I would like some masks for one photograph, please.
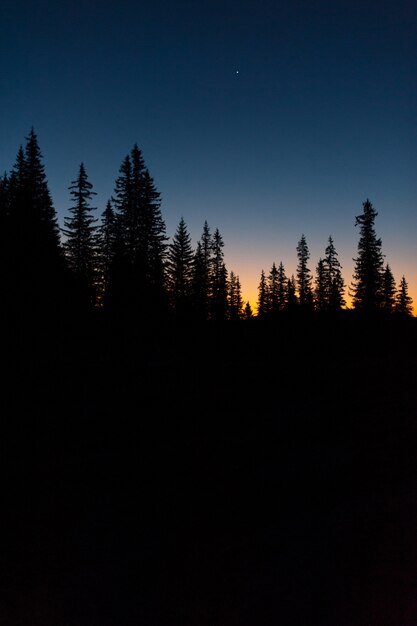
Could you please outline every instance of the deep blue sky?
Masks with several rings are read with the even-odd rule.
[[[121,162],[136,142],[162,196],[162,213],[171,237],[182,215],[196,244],[206,219],[211,229],[218,228],[223,236],[227,268],[240,276],[244,298],[255,304],[261,269],[268,273],[273,262],[283,261],[289,275],[296,271],[296,244],[304,232],[310,249],[312,271],[332,234],[349,284],[358,240],[355,218],[362,211],[362,202],[368,197],[379,212],[376,229],[397,282],[405,273],[412,295],[417,301],[417,1],[409,0],[162,1],[3,1],[0,6],[0,171],[11,170],[18,149],[32,126],[37,133],[54,202],[61,225],[70,205],[68,188],[83,161],[95,191],[98,218],[111,195]]]

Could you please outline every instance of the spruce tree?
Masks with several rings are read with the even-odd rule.
[[[206,279],[207,278],[205,260],[202,248],[202,244],[200,240],[197,243],[194,255],[193,261],[192,282],[191,286],[192,290],[192,305],[194,318],[199,322],[208,320],[208,299]]]
[[[404,274],[401,279],[396,297],[396,302],[395,311],[401,315],[406,316],[413,316],[413,303],[412,299],[409,295],[408,288],[408,284],[406,280]]]
[[[101,215],[101,221],[97,229],[98,276],[99,275],[97,290],[97,300],[99,306],[105,306],[108,299],[111,280],[111,273],[116,250],[116,217],[110,200],[108,201],[105,208]]]
[[[325,267],[324,262],[322,258],[320,258],[317,265],[316,270],[315,284],[314,295],[314,302],[316,310],[321,311],[326,310],[328,301],[328,293],[326,287]]]
[[[211,231],[207,221],[205,220],[202,233],[200,240],[201,244],[201,250],[203,262],[203,274],[202,278],[203,282],[203,288],[207,304],[207,310],[212,293],[213,271],[213,243]],[[207,314],[208,316],[208,309]]]
[[[80,163],[77,179],[73,180],[69,188],[73,203],[69,210],[72,216],[64,218],[64,227],[62,231],[66,238],[63,245],[68,265],[74,276],[77,289],[81,299],[87,306],[96,304],[98,273],[98,245],[96,233],[97,229],[96,224],[97,220],[92,214],[96,209],[90,203],[95,193],[88,177],[84,164]]]
[[[381,239],[376,236],[375,227],[375,220],[378,214],[371,202],[367,199],[363,204],[363,213],[356,217],[355,226],[360,226],[360,235],[358,245],[358,256],[354,258],[355,266],[351,290],[354,308],[360,310],[369,312],[373,311],[381,306],[383,277],[384,257],[381,250],[382,246]]]
[[[245,320],[249,320],[253,318],[253,312],[249,301],[246,301],[244,308],[243,316]]]
[[[241,293],[241,286],[239,278],[232,270],[228,281],[228,318],[233,321],[241,319],[243,314],[243,305]]]
[[[187,226],[182,216],[168,249],[166,269],[167,273],[167,284],[172,308],[175,316],[181,318],[191,316],[191,302],[193,269],[194,255],[191,242],[191,237],[188,231]]]
[[[308,266],[308,262],[310,254],[304,233],[300,239],[297,246],[297,255],[298,259],[297,272],[298,300],[300,305],[304,308],[311,308],[313,303],[313,297],[311,284],[312,282],[311,272]]]
[[[287,294],[286,307],[288,310],[292,310],[299,304],[297,294],[297,286],[295,276],[291,275],[287,282]]]
[[[258,287],[257,315],[258,318],[265,318],[268,312],[268,289],[265,272],[262,268],[260,280]]]
[[[342,267],[338,259],[338,255],[336,251],[332,237],[330,235],[328,239],[328,244],[325,250],[325,256],[323,260],[325,299],[325,308],[334,311],[340,310],[345,304],[344,291],[345,293],[345,285],[341,270]]]
[[[210,229],[207,220],[204,222],[202,234],[196,248],[194,256],[193,287],[193,304],[196,316],[200,320],[208,320],[211,313],[211,307],[213,284],[213,243]]]
[[[166,228],[161,211],[160,195],[145,164],[141,150],[135,144],[130,153],[123,160],[116,180],[113,201],[119,221],[118,234],[119,239],[117,260],[118,268],[113,274],[118,277],[119,285],[112,285],[113,293],[118,293],[119,305],[125,309],[131,309],[152,320],[158,313],[165,311],[166,301],[165,267],[168,238],[166,234]]]
[[[131,269],[135,255],[135,251],[137,246],[137,231],[134,226],[138,219],[133,217],[134,212],[133,205],[132,167],[129,154],[124,159],[119,169],[119,176],[116,178],[114,194],[112,200],[116,213],[120,218],[120,236],[123,243],[123,253],[126,263],[126,271],[128,271],[128,265]]]
[[[212,281],[211,304],[211,318],[220,321],[226,319],[227,315],[228,304],[227,295],[228,279],[226,266],[224,260],[224,254],[223,250],[224,244],[223,239],[218,228],[216,228],[212,240]]]
[[[143,180],[143,209],[140,233],[140,240],[139,271],[144,263],[145,290],[149,301],[149,318],[159,313],[165,315],[167,311],[167,295],[165,269],[169,237],[166,233],[166,227],[161,210],[160,192],[158,192],[147,168]]]
[[[276,316],[279,310],[279,304],[278,281],[278,270],[276,266],[275,262],[273,262],[271,269],[269,273],[267,285],[268,303],[268,314],[272,316]]]
[[[243,308],[242,291],[240,279],[238,275],[236,277],[235,304],[235,310],[237,311],[237,315],[239,319],[241,319],[243,315]]]
[[[285,271],[285,268],[282,261],[278,265],[277,286],[277,290],[278,310],[281,311],[286,308],[288,293],[287,286],[288,282]]]
[[[383,274],[382,289],[382,296],[381,305],[384,311],[390,314],[394,310],[396,302],[396,287],[395,280],[393,275],[389,264],[386,264]]]
[[[13,311],[23,313],[27,317],[36,317],[39,323],[53,324],[65,311],[71,300],[68,296],[69,278],[61,241],[57,217],[47,182],[43,160],[36,133],[32,128],[26,140],[25,149],[19,148],[15,164],[9,178],[7,223],[6,228],[8,242],[6,251],[8,272],[4,285],[6,300]]]
[[[32,224],[36,224],[40,239],[39,244],[46,247],[43,251],[55,258],[60,257],[62,252],[60,237],[60,230],[58,225],[57,216],[52,200],[46,178],[44,167],[36,133],[32,128],[26,141],[25,156],[25,198],[28,202],[26,215]]]

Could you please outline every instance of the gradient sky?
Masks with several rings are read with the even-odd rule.
[[[397,283],[404,273],[417,306],[417,0],[255,0],[143,1],[118,0],[40,1],[3,0],[0,6],[0,51],[2,62],[0,77],[0,171],[9,171],[32,125],[38,136],[50,188],[61,227],[70,205],[69,187],[82,161],[96,193],[97,218],[112,194],[121,161],[137,142],[162,199],[161,209],[170,238],[183,215],[195,245],[202,232],[204,221],[223,235],[226,267],[240,277],[243,298],[256,306],[260,274],[282,260],[288,275],[296,272],[296,244],[304,233],[311,253],[310,266],[312,273],[332,234],[347,284],[351,281],[358,240],[355,216],[362,212],[362,204],[368,197],[378,212],[376,230]]]

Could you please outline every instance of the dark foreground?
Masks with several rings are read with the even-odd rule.
[[[53,338],[43,332],[9,336],[3,356],[7,370],[2,388],[0,625],[9,626],[270,626],[416,626],[417,614],[417,322],[360,322],[345,318],[335,323],[307,320],[287,321],[268,326],[256,324],[219,328],[134,331],[97,320],[82,330],[60,328]]]

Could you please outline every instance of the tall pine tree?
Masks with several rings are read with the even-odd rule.
[[[223,321],[227,318],[228,304],[227,294],[228,292],[228,275],[224,259],[224,251],[223,253],[224,243],[218,228],[216,228],[212,240],[212,272],[211,309],[211,319],[219,321]]]
[[[382,289],[382,296],[381,305],[384,311],[388,313],[393,312],[395,307],[396,301],[396,289],[395,280],[389,264],[386,264],[383,274]]]
[[[82,301],[87,306],[95,306],[97,295],[98,269],[98,250],[96,218],[93,217],[93,211],[97,210],[90,203],[94,195],[93,186],[88,179],[85,167],[82,162],[79,167],[78,176],[71,184],[69,188],[73,203],[70,209],[71,217],[64,217],[64,227],[62,231],[66,238],[63,245],[69,267],[75,277],[76,287]]]
[[[116,223],[116,217],[110,200],[108,200],[105,209],[101,215],[101,220],[97,230],[98,273],[97,294],[98,306],[105,306],[108,300],[111,281],[111,276],[114,259],[116,252],[116,238],[117,234]]]
[[[375,227],[375,220],[378,214],[371,203],[368,198],[363,204],[363,213],[356,217],[355,225],[360,227],[360,235],[358,245],[358,256],[354,258],[355,266],[351,290],[354,308],[360,310],[370,312],[380,307],[382,302],[382,291],[383,279],[384,257],[381,250],[382,246],[381,239],[376,236]]]
[[[166,298],[165,268],[168,240],[165,223],[162,217],[160,195],[146,166],[141,150],[135,144],[120,166],[119,175],[116,180],[113,201],[118,221],[117,227],[118,251],[115,261],[118,267],[113,271],[113,283],[111,289],[114,300],[120,308],[138,313],[150,320],[164,311],[167,303]]]
[[[324,260],[320,258],[317,265],[316,270],[315,284],[314,295],[314,301],[315,307],[317,311],[322,311],[326,310],[328,301],[326,286]]]
[[[333,311],[338,311],[346,304],[344,296],[345,290],[345,285],[342,273],[341,271],[342,267],[339,261],[337,253],[334,244],[333,239],[330,235],[328,239],[328,244],[325,250],[325,256],[323,260],[324,280],[324,292],[325,300],[324,304],[326,309]]]
[[[181,319],[191,317],[191,304],[194,255],[191,242],[191,237],[188,231],[187,226],[182,216],[168,249],[167,264],[167,282],[171,305],[175,316]]]
[[[268,315],[275,317],[279,310],[278,280],[278,270],[274,261],[268,276],[267,289],[267,298],[268,306],[267,304]]]
[[[232,270],[228,281],[228,309],[229,313],[228,316],[230,320],[235,321],[241,319],[243,315],[243,305],[241,291],[241,286],[239,278]]]
[[[196,319],[201,321],[209,319],[210,313],[210,304],[212,299],[213,281],[213,244],[212,235],[207,220],[205,220],[201,237],[197,244],[194,256],[194,265],[192,285],[193,285],[193,303]]]
[[[404,274],[401,279],[396,297],[396,302],[395,311],[401,315],[406,316],[412,316],[413,312],[413,303],[412,299],[409,295],[408,288],[408,284],[406,280]]]
[[[258,289],[257,313],[257,317],[262,319],[265,318],[268,312],[268,287],[264,269],[262,269]]]
[[[298,262],[296,274],[297,274],[298,297],[299,305],[304,308],[312,308],[313,303],[312,282],[311,272],[308,265],[310,254],[304,233],[300,239],[297,246],[297,252]]]
[[[47,180],[36,133],[32,128],[26,140],[25,148],[19,148],[15,164],[9,178],[7,214],[4,225],[4,237],[7,241],[4,251],[6,264],[3,268],[3,282],[6,306],[13,315],[21,314],[28,318],[33,317],[40,323],[48,325],[55,322],[65,311],[72,299],[68,297],[69,277],[60,237],[60,231]]]

